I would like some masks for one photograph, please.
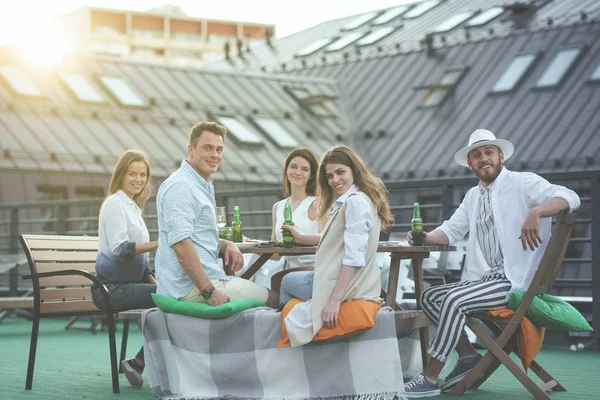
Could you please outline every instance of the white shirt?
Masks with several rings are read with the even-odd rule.
[[[343,261],[343,265],[357,267],[363,267],[366,263],[366,256],[368,245],[369,232],[373,225],[373,215],[370,206],[367,201],[359,196],[352,196],[360,190],[353,184],[347,192],[335,200],[331,210],[327,215],[330,220],[331,216],[340,209],[344,202],[347,202],[345,217],[346,222],[344,234],[344,246],[345,248]]]
[[[99,248],[96,264],[96,272],[109,282],[139,282],[148,271],[149,253],[135,255],[135,243],[149,243],[149,234],[142,216],[142,211],[135,202],[120,189],[107,198],[103,203],[100,211],[98,232]]]
[[[552,184],[536,174],[509,171],[504,167],[494,182],[494,189],[492,193],[492,210],[495,217],[495,227],[498,239],[503,252],[506,277],[512,284],[511,291],[527,289],[543,255],[551,233],[551,218],[542,218],[540,225],[541,245],[534,251],[523,251],[520,235],[521,227],[530,209],[546,202],[552,198],[561,198],[568,202],[571,212],[579,207],[580,200],[577,194],[571,190],[562,186]],[[478,202],[480,194],[479,187],[477,186],[469,190],[461,204],[452,217],[438,228],[445,233],[451,244],[463,239],[468,232],[472,232],[468,240],[468,248],[465,263],[465,268],[468,279],[478,279],[490,269],[483,256],[477,240],[476,229]]]

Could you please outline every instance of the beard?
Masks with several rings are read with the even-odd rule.
[[[491,171],[487,170],[483,170],[484,167],[490,164],[487,164],[477,167],[474,171],[477,177],[483,182],[487,184],[492,183],[497,177],[501,171],[503,167],[502,163],[498,162],[498,163],[492,165],[493,169]]]

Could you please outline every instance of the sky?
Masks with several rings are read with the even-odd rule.
[[[283,37],[327,20],[339,18],[372,10],[390,7],[400,4],[413,2],[416,0],[375,0],[342,2],[334,0],[299,0],[295,1],[277,0],[113,0],[4,0],[0,0],[0,45],[11,42],[27,40],[28,37],[39,37],[41,27],[47,26],[55,15],[72,11],[85,6],[145,11],[151,8],[172,4],[181,6],[182,10],[190,16],[252,22],[270,23],[276,25],[277,37]]]

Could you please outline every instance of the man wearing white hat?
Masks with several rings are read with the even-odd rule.
[[[551,216],[563,211],[573,211],[579,207],[580,199],[576,193],[562,186],[551,184],[536,174],[509,171],[503,164],[514,154],[514,145],[507,140],[497,139],[493,133],[484,129],[477,129],[470,136],[468,145],[455,154],[454,159],[459,165],[467,167],[479,178],[479,184],[468,191],[459,207],[451,218],[430,233],[424,232],[425,245],[449,245],[462,239],[469,233],[465,270],[469,279],[461,282],[431,287],[424,291],[421,298],[423,310],[428,317],[438,328],[428,350],[429,359],[422,374],[405,384],[406,397],[427,397],[439,395],[441,390],[449,389],[463,378],[481,358],[469,342],[464,332],[466,317],[470,313],[507,307],[508,296],[513,290],[527,290],[544,251],[551,232]],[[441,386],[436,382],[442,369],[453,349],[457,350],[460,358]],[[412,246],[412,237],[409,231],[408,240]]]

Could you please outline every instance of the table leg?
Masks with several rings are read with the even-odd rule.
[[[248,279],[252,278],[257,271],[263,266],[265,262],[271,258],[272,254],[265,253],[260,255],[260,256],[254,263],[241,277],[244,279]]]
[[[423,273],[422,266],[422,259],[413,259],[412,262],[414,283],[415,287],[415,294],[417,309],[422,310],[421,297],[424,287]],[[421,346],[421,352],[423,363],[423,367],[425,367],[427,360],[427,349],[429,344],[428,333],[428,327],[424,327],[419,329],[419,333]]]
[[[391,257],[390,267],[388,280],[387,291],[385,297],[385,303],[394,309],[398,309],[396,301],[398,281],[399,277],[400,257],[396,255],[392,254]]]

